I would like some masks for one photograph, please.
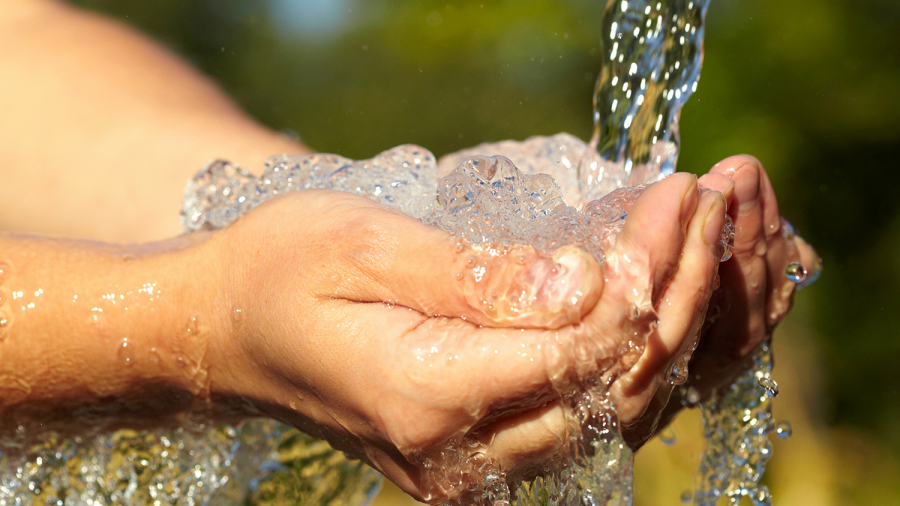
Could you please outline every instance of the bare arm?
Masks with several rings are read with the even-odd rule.
[[[241,111],[217,86],[156,43],[116,22],[51,0],[5,0],[0,3],[0,110],[5,118],[0,123],[0,230],[33,232],[53,235],[112,241],[159,240],[180,233],[177,216],[185,180],[213,159],[226,158],[254,171],[266,157],[279,153],[306,153],[308,148],[264,127]]]
[[[0,282],[0,344],[0,433],[11,434],[21,425],[29,435],[48,429],[71,433],[108,427],[108,423],[139,425],[173,419],[191,411],[203,411],[209,398],[209,335],[217,335],[212,317],[216,305],[215,274],[202,268],[205,263],[196,262],[184,238],[141,248],[113,246],[94,242],[44,238],[0,233],[0,251],[4,252]],[[190,241],[201,242],[202,235],[193,235]]]

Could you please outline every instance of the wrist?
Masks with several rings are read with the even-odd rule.
[[[272,227],[252,213],[241,220],[213,234],[200,248],[210,250],[200,256],[216,260],[208,267],[218,273],[213,323],[217,330],[211,333],[209,348],[209,386],[214,409],[223,416],[269,416],[293,425],[316,437],[332,439],[332,433],[343,433],[343,428],[331,415],[315,386],[316,378],[313,372],[319,367],[321,355],[301,329],[306,330],[302,314],[297,313],[298,307],[310,308],[307,304],[296,304],[307,295],[291,283],[294,279],[284,267],[284,262],[302,263],[303,259],[278,227]]]

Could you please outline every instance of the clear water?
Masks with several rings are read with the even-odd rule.
[[[602,263],[641,187],[673,172],[679,155],[678,118],[681,107],[696,88],[702,59],[703,20],[709,1],[608,1],[603,22],[603,65],[594,96],[594,135],[588,144],[568,134],[483,145],[436,160],[427,149],[401,145],[370,160],[354,161],[334,155],[271,158],[259,179],[224,160],[210,165],[187,184],[181,219],[185,231],[222,228],[257,205],[282,193],[310,188],[327,188],[360,194],[455,234],[460,240],[476,246],[528,244],[548,253],[568,244],[584,249]],[[379,474],[295,430],[272,421],[252,420],[239,426],[148,432],[127,431],[63,440],[49,437],[37,447],[25,448],[13,438],[3,442],[6,450],[0,458],[0,504],[196,504],[275,503],[287,498],[311,504],[364,504],[378,487]],[[416,456],[429,464],[434,479],[467,488],[460,503],[496,505],[519,504],[581,505],[632,504],[632,455],[621,436],[615,410],[605,389],[610,378],[631,366],[653,328],[654,314],[645,310],[635,315],[629,339],[613,336],[618,349],[604,371],[579,379],[577,387],[561,390],[567,414],[569,441],[567,452],[545,466],[546,477],[509,489],[503,470],[487,465],[474,468],[470,457],[480,450],[477,444],[460,438],[436,454]],[[768,492],[758,482],[771,451],[766,437],[774,430],[770,410],[770,351],[765,345],[755,357],[754,368],[742,375],[731,389],[702,406],[708,446],[701,463],[695,492],[682,494],[681,501],[707,505],[724,496],[736,501],[746,494],[758,504],[769,504]],[[686,376],[687,354],[673,369],[673,384]],[[725,230],[722,245],[733,239],[733,230]],[[776,433],[789,434],[791,428],[781,425]]]
[[[770,405],[778,391],[775,382],[771,379],[772,357],[770,344],[764,343],[753,355],[751,368],[740,375],[731,386],[701,405],[706,445],[695,481],[694,502],[697,506],[714,506],[723,496],[731,504],[739,504],[742,497],[748,497],[755,506],[769,506],[773,503],[767,487],[760,482],[766,463],[772,455],[772,447],[768,439],[770,434],[789,434],[790,426],[780,425],[776,428]]]

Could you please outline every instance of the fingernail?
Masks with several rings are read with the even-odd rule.
[[[697,204],[699,192],[698,191],[698,180],[696,175],[692,175],[692,180],[687,189],[683,197],[681,208],[681,224],[687,224],[694,213]]]
[[[754,163],[746,163],[736,170],[733,179],[735,183],[735,197],[739,203],[739,211],[747,211],[758,205],[759,199],[760,186],[759,169]],[[752,177],[740,177],[749,170],[753,172]]]
[[[720,241],[724,224],[724,216],[726,204],[724,196],[717,192],[716,193],[714,202],[711,204],[710,209],[707,215],[703,230],[704,238],[709,246],[717,253],[721,247]]]

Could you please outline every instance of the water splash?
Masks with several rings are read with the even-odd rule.
[[[0,506],[63,505],[67,506],[156,505],[255,504],[259,505],[280,504],[287,498],[309,504],[327,504],[335,506],[357,506],[370,503],[380,484],[380,475],[360,462],[350,461],[324,443],[272,420],[250,420],[238,426],[206,427],[202,424],[190,423],[180,429],[147,431],[123,430],[92,436],[61,438],[49,433],[39,443],[25,448],[14,439],[24,440],[24,430],[2,442],[5,452],[0,455]]]
[[[770,344],[765,342],[752,355],[752,367],[740,375],[733,384],[701,405],[706,445],[695,482],[694,501],[697,506],[715,506],[720,498],[725,497],[732,504],[738,504],[743,496],[749,497],[755,506],[771,506],[771,497],[766,486],[760,483],[766,464],[773,452],[768,436],[776,430],[771,410],[772,396],[767,385],[771,383],[772,359]]]

